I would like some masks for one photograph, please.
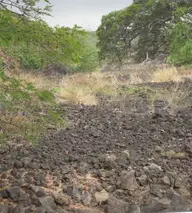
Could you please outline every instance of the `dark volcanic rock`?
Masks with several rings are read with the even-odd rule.
[[[46,196],[48,197],[43,197],[39,198],[39,201],[44,209],[45,209],[47,213],[51,213],[55,212],[56,208],[56,205],[53,198],[50,196]]]
[[[19,187],[15,186],[16,187],[12,187],[8,189],[7,190],[9,197],[13,199],[14,200],[18,198],[21,194],[21,189]]]
[[[110,197],[108,201],[106,212],[109,213],[114,213],[112,212],[117,213],[115,212],[121,213],[125,213],[129,212],[130,207],[129,203],[122,200],[117,199],[114,197]]]
[[[6,206],[2,204],[0,204],[0,212],[3,213],[9,213],[9,208]]]
[[[145,94],[135,94],[137,96],[128,94],[119,102],[105,97],[101,99],[101,104],[97,106],[66,106],[67,115],[72,125],[63,130],[49,133],[35,146],[27,145],[13,147],[9,145],[1,150],[0,171],[0,202],[6,200],[0,207],[2,212],[7,210],[6,204],[15,208],[25,208],[26,212],[44,213],[49,212],[60,213],[62,208],[63,212],[85,212],[136,213],[154,213],[161,211],[189,210],[191,205],[192,171],[192,108],[188,107],[175,110],[169,108],[165,101],[158,100],[154,103],[155,111],[148,111],[151,107]],[[163,83],[153,84],[146,85],[154,88],[158,87],[167,89],[173,87],[174,83],[167,84]],[[80,205],[89,206],[84,208]],[[24,211],[15,209],[14,211]]]
[[[23,207],[11,207],[9,211],[9,213],[25,213],[25,211]]]
[[[143,207],[143,211],[141,212],[148,213],[156,213],[158,212],[163,211],[169,208],[171,203],[171,200],[170,200],[166,198],[161,199],[152,197],[147,201],[147,204]]]
[[[135,171],[133,170],[129,171],[122,171],[119,179],[117,184],[118,184],[121,189],[125,189],[126,191],[126,189],[131,191],[137,189],[138,187],[138,186],[135,176]]]

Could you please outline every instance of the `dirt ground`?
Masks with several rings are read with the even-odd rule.
[[[109,97],[100,97],[100,104],[96,106],[86,106],[80,105],[62,106],[70,122],[66,129],[56,132],[51,132],[38,144],[34,146],[27,144],[13,147],[9,145],[0,150],[0,213],[7,213],[58,213],[62,212],[93,213],[151,213],[177,211],[192,211],[192,98],[191,93],[186,96],[186,104],[174,108],[164,100],[154,100],[152,105],[147,93],[137,92],[123,94],[116,99]],[[139,87],[155,88],[158,92],[158,88],[169,89],[175,84],[169,83],[137,85]]]

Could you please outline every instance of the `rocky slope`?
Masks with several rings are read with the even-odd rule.
[[[145,104],[145,98],[141,96],[135,108],[122,107],[122,103],[115,104],[104,101],[100,106],[71,106],[66,109],[70,125],[64,130],[47,135],[40,143],[34,146],[28,144],[13,146],[9,145],[1,150],[0,165],[0,213],[58,213],[62,212],[93,213],[153,213],[171,211],[188,211],[192,209],[192,108],[188,107],[172,111],[163,108],[165,103],[159,100],[155,102],[155,110],[151,112]]]

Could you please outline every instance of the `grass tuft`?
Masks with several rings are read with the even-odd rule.
[[[59,91],[59,96],[58,98],[59,102],[67,104],[76,104],[93,105],[97,105],[98,101],[97,102],[96,96],[87,90],[83,88],[74,86],[70,86],[72,87],[62,88],[60,92]]]
[[[158,69],[153,73],[152,78],[152,80],[150,81],[155,82],[169,82],[171,81],[178,82],[182,81],[182,75],[180,75],[178,71],[175,67],[172,67],[163,69]]]

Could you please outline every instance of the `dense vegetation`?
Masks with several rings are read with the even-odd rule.
[[[56,65],[60,67],[66,67],[71,70],[90,71],[94,70],[97,66],[97,64],[92,62],[92,60],[97,61],[97,50],[94,45],[90,46],[92,35],[89,33],[76,26],[74,28],[58,27],[50,28],[47,23],[46,23],[41,20],[34,20],[32,21],[25,17],[23,21],[16,15],[10,13],[9,11],[1,10],[0,13],[0,23],[1,27],[0,34],[0,47],[4,54],[8,55],[15,59],[22,68],[31,69],[39,69],[37,68],[45,69],[51,65]],[[93,54],[95,58],[93,60]]]
[[[65,123],[63,117],[57,108],[54,95],[54,92],[41,89],[37,89],[31,84],[24,81],[18,80],[12,77],[7,76],[3,71],[0,71],[0,140],[0,144],[6,142],[10,140],[13,142],[19,142],[23,141],[28,142],[37,142],[42,133],[49,128],[58,128]]]
[[[149,0],[135,0],[132,4],[126,8],[121,10],[112,12],[102,17],[102,22],[97,31],[97,34],[99,39],[98,46],[100,49],[100,59],[118,62],[118,63],[122,63],[128,59],[133,58],[138,62],[144,61],[147,55],[152,59],[157,57],[159,54],[163,54],[168,57],[168,61],[174,64],[178,65],[191,63],[192,59],[192,0],[155,0],[157,1]]]
[[[27,141],[36,142],[42,133],[49,128],[58,128],[64,123],[55,101],[54,91],[49,91],[37,89],[32,85],[13,76],[13,74],[18,74],[22,69],[31,71],[34,70],[39,70],[39,72],[50,70],[62,73],[79,71],[84,72],[94,71],[98,65],[98,52],[96,46],[96,34],[88,32],[77,26],[72,28],[62,27],[51,27],[41,19],[42,15],[49,15],[51,7],[48,0],[44,0],[45,4],[45,8],[38,8],[39,0],[5,0],[0,2],[0,92],[0,141]]]
[[[98,39],[99,55],[101,60],[121,64],[129,59],[133,59],[138,62],[142,61],[148,56],[152,59],[156,58],[160,53],[166,55],[169,62],[177,65],[190,64],[192,60],[192,4],[191,0],[134,0],[132,5],[122,10],[112,12],[102,17],[102,22],[96,33],[86,31],[80,27],[76,26],[72,28],[64,27],[51,27],[41,19],[43,15],[50,15],[51,6],[48,0],[44,0],[45,8],[38,8],[40,0],[2,0],[0,3],[0,141],[29,141],[36,142],[43,132],[50,128],[57,128],[64,124],[63,119],[56,104],[55,92],[58,92],[58,87],[48,91],[47,90],[37,89],[32,85],[12,75],[17,74],[23,70],[31,71],[36,70],[40,73],[48,71],[63,73],[74,72],[90,72],[96,70],[99,64],[98,50],[96,44]],[[77,91],[77,97],[81,96],[82,91],[74,84],[72,90],[68,91],[67,95],[74,94],[74,90]],[[87,97],[91,97],[89,90]],[[94,88],[93,83],[90,88]],[[102,85],[101,81],[98,82]]]

